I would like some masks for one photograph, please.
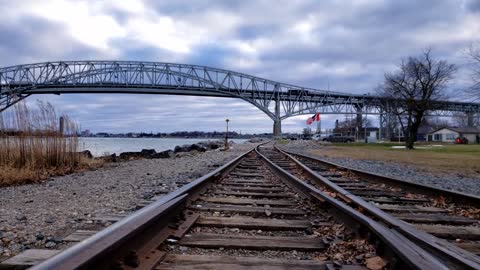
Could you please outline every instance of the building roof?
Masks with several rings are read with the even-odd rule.
[[[433,130],[430,132],[428,133],[434,133],[438,131],[443,129],[447,129],[458,133],[471,133],[475,134],[480,133],[480,126],[476,126],[478,127],[465,127],[461,128],[455,127],[444,127]]]
[[[424,134],[436,131],[437,129],[429,125],[421,125],[418,129],[417,133],[422,134]]]

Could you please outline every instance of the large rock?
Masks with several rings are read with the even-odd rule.
[[[169,150],[164,151],[157,153],[152,157],[155,158],[170,158],[174,156],[175,156],[175,155],[174,151],[173,151],[169,149]]]
[[[80,156],[85,158],[92,159],[93,157],[93,156],[89,150],[85,150],[81,152],[79,152]]]
[[[122,152],[121,154],[120,152],[119,158],[122,159],[126,160],[133,159],[137,159],[142,157],[142,156],[140,152]]]
[[[195,151],[203,152],[207,151],[207,148],[204,146],[200,144],[192,144],[189,148],[189,152],[192,151],[197,150]]]
[[[215,141],[203,141],[196,144],[203,146],[208,150],[214,150],[220,148],[225,143],[222,141],[218,141],[219,140]]]
[[[116,154],[115,153],[111,155],[102,156],[94,159],[99,159],[104,161],[105,162],[117,162],[118,160],[118,158]]]
[[[218,141],[212,141],[214,142],[209,142],[208,147],[209,149],[214,150],[220,148],[223,144],[222,142]]]
[[[157,153],[154,149],[143,149],[139,152],[122,152],[119,157],[121,158],[119,159],[127,159],[125,160],[142,158],[150,159],[155,158],[155,157]]]
[[[184,152],[188,152],[189,150],[190,145],[184,145],[180,146],[176,146],[174,149],[174,153]]]
[[[141,156],[145,158],[154,158],[154,156],[158,153],[153,149],[142,149],[140,153]]]
[[[174,149],[174,153],[177,153],[195,151],[204,152],[208,150],[208,147],[201,143],[198,143],[189,145],[188,144],[180,146],[176,146]]]

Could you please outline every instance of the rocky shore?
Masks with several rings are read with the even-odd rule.
[[[114,154],[105,156],[98,157],[94,157],[90,151],[86,150],[79,153],[81,155],[86,158],[103,160],[107,162],[111,162],[126,161],[137,159],[150,159],[169,158],[181,156],[186,154],[181,153],[186,153],[195,154],[199,152],[204,152],[219,149],[224,147],[224,141],[217,140],[215,141],[204,141],[192,144],[178,145],[173,150],[169,149],[164,151],[158,152],[154,149],[143,149],[138,152],[123,152],[118,155]],[[235,143],[231,141],[229,143],[231,147]]]
[[[169,192],[209,172],[231,160],[242,153],[254,147],[253,143],[235,144],[227,151],[220,151],[219,143],[210,142],[191,145],[179,146],[172,150],[157,153],[153,150],[125,153],[115,157],[115,161],[131,161],[107,163],[104,167],[94,171],[89,171],[52,178],[48,181],[36,184],[0,188],[0,261],[29,248],[48,248],[55,249],[64,245],[63,238],[78,229],[98,226],[95,221],[96,217],[107,215],[122,215],[136,210],[136,206],[141,202]],[[109,226],[108,221],[100,226]]]

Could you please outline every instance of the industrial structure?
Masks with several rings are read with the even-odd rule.
[[[361,125],[362,114],[380,114],[380,130],[391,118],[390,111],[399,100],[368,95],[357,95],[302,87],[278,82],[232,71],[204,66],[170,63],[127,61],[60,61],[21,65],[0,68],[0,112],[31,95],[37,94],[100,93],[161,94],[219,97],[243,99],[260,109],[274,121],[273,134],[277,137],[281,136],[281,120],[293,116],[318,112],[324,114],[356,114],[359,124]],[[473,122],[473,114],[480,113],[480,104],[448,101],[434,101],[437,110],[430,112],[430,115],[447,116],[455,112],[464,112],[469,119],[469,123]]]

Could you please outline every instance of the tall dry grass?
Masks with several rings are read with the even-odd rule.
[[[64,122],[63,132],[60,131],[60,120],[53,106],[49,103],[37,101],[37,108],[31,109],[23,102],[18,103],[10,110],[0,114],[0,185],[18,184],[37,181],[53,175],[65,174],[74,171],[82,165],[82,158],[78,152],[78,125],[66,115],[62,115]]]

